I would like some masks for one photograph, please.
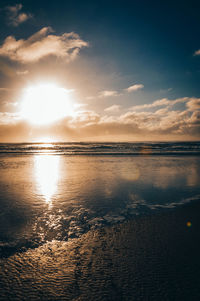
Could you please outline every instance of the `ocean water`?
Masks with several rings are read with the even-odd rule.
[[[92,229],[96,229],[133,219],[136,215],[153,214],[160,210],[172,210],[176,207],[200,199],[200,142],[171,143],[81,143],[15,144],[0,144],[0,255],[4,257],[38,247],[47,242],[58,241],[67,241],[78,237]]]
[[[155,143],[151,142],[131,143],[89,143],[79,142],[73,143],[19,143],[15,144],[11,143],[0,143],[0,154],[51,154],[74,155],[113,155],[200,155],[200,142],[165,142]]]

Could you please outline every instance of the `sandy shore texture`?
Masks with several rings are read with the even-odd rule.
[[[90,231],[79,239],[63,242],[54,241],[46,244],[36,249],[29,250],[0,260],[0,300],[56,300],[60,301],[65,300],[154,300],[200,300],[200,201],[168,211],[148,216],[137,217],[132,221],[95,231]]]

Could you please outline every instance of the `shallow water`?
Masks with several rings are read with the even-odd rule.
[[[200,194],[200,156],[194,156],[106,156],[72,156],[45,154],[23,155],[7,154],[1,154],[0,159],[0,247],[2,256],[7,256],[16,252],[39,246],[48,241],[56,240],[63,241],[80,236],[89,230],[124,221],[137,215],[150,214],[159,210],[167,210],[199,198]]]

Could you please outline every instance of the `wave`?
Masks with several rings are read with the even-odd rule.
[[[75,155],[140,155],[200,155],[200,141],[197,142],[162,142],[156,143],[157,142],[120,143],[84,143],[86,142],[78,143],[28,143],[0,143],[0,154],[52,154]]]

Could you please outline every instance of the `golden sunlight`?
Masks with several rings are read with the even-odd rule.
[[[48,155],[36,155],[34,159],[35,173],[36,180],[38,187],[39,192],[40,192],[45,199],[46,203],[51,203],[51,199],[54,194],[56,193],[59,176],[59,165],[60,157],[55,155],[56,156]]]
[[[36,139],[33,139],[32,142],[35,143],[50,143],[51,146],[51,143],[54,143],[58,141],[53,137],[47,136],[42,136],[44,137],[40,137]]]
[[[20,113],[22,118],[33,124],[38,125],[46,125],[54,122],[67,116],[72,115],[73,110],[73,106],[72,99],[69,95],[70,90],[67,90],[58,86],[54,84],[41,84],[34,86],[32,86],[26,89],[22,100],[21,107],[21,111]]]

